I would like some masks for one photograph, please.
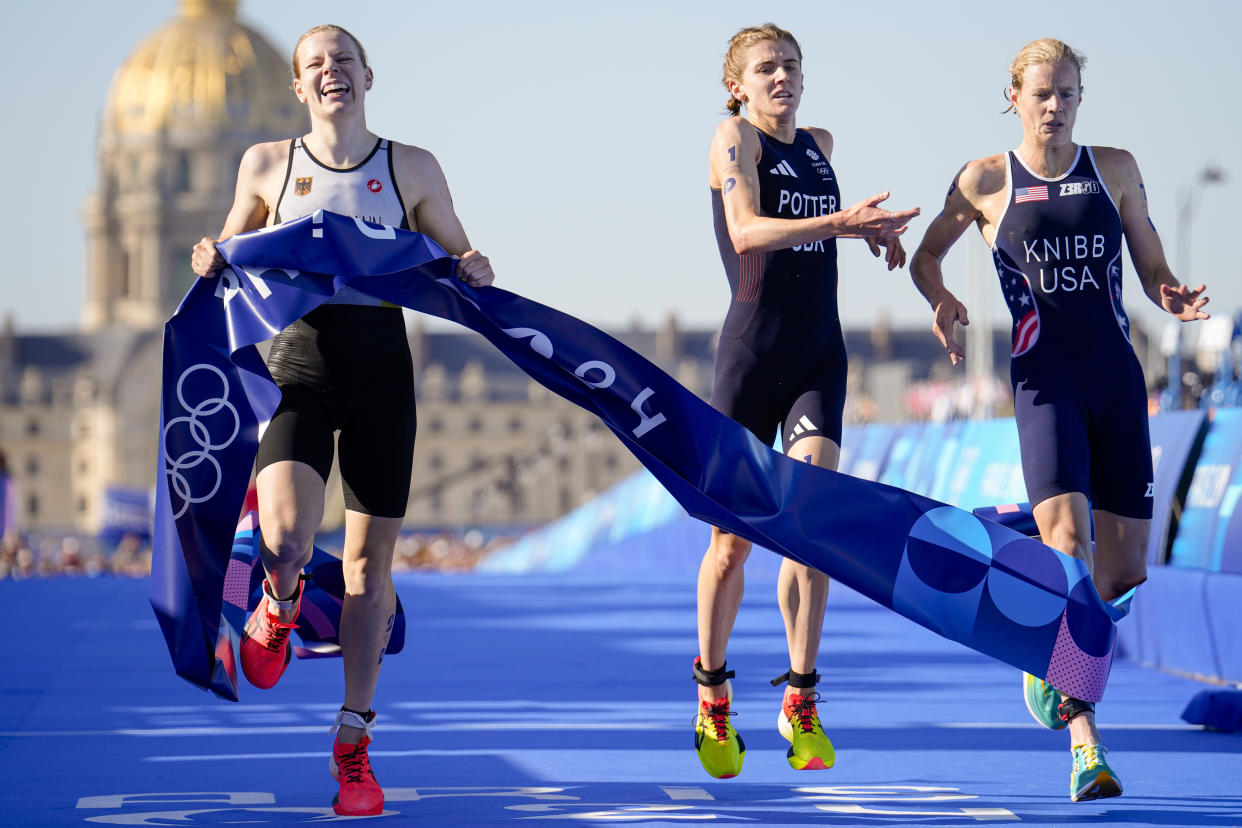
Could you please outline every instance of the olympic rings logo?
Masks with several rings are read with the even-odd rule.
[[[172,491],[184,501],[173,517],[175,521],[185,514],[191,504],[209,501],[219,490],[223,476],[221,466],[211,453],[229,447],[240,432],[240,418],[236,409],[228,400],[230,385],[224,373],[212,365],[199,363],[185,370],[177,381],[177,399],[188,415],[174,418],[166,424],[163,433],[163,444],[167,467],[166,471]],[[188,377],[204,369],[219,378],[221,389],[218,396],[209,397],[193,405],[186,401],[184,386]],[[175,459],[170,458],[168,438],[170,430],[182,423],[188,428],[189,437],[198,448],[185,451]],[[194,496],[194,487],[185,472],[207,463],[214,476],[214,482],[205,494]],[[231,432],[222,440],[215,439],[205,420],[226,410],[233,420]],[[202,482],[204,472],[193,475],[198,482]]]

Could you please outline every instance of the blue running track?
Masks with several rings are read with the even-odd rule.
[[[1077,804],[1068,801],[1069,738],[1040,729],[1026,714],[1018,674],[841,589],[830,597],[823,652],[820,715],[837,748],[837,766],[829,771],[792,771],[775,725],[781,691],[767,681],[788,668],[773,578],[752,576],[730,649],[738,727],[749,748],[741,777],[718,781],[704,774],[693,751],[695,622],[694,575],[683,573],[528,575],[406,575],[397,581],[410,620],[406,651],[387,660],[375,705],[380,714],[371,758],[388,797],[387,824],[433,826],[634,824],[847,825],[1242,825],[1242,734],[1204,732],[1179,720],[1184,704],[1204,685],[1126,663],[1117,663],[1099,717],[1112,764],[1126,787],[1122,798]],[[1,825],[289,825],[333,821],[328,732],[341,696],[340,660],[295,661],[278,687],[266,692],[243,686],[241,704],[222,702],[176,678],[146,599],[145,581],[60,579],[0,582],[0,611],[7,633],[0,693],[0,775],[3,779]]]

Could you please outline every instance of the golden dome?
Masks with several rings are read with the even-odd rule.
[[[146,38],[118,70],[112,84],[104,114],[103,132],[115,134],[144,134],[172,131],[237,131],[294,134],[306,127],[306,115],[291,90],[290,68],[286,60],[261,35],[237,21],[237,0],[181,0],[181,15]]]

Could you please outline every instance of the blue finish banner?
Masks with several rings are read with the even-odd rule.
[[[1101,699],[1111,662],[1117,616],[1096,593],[1083,563],[993,522],[911,492],[811,466],[774,451],[623,344],[575,318],[498,288],[471,289],[452,276],[455,263],[427,237],[324,212],[230,239],[218,246],[233,268],[218,279],[197,282],[166,327],[159,485],[151,598],[179,675],[229,698],[236,696],[213,649],[220,636],[221,591],[261,422],[269,417],[279,396],[254,346],[304,314],[345,283],[372,296],[461,324],[481,334],[527,374],[566,399],[597,415],[690,514],[828,575],[938,633],[1052,682],[1065,692],[1087,700]]]

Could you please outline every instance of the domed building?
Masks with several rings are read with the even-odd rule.
[[[181,0],[179,15],[142,41],[115,74],[99,124],[97,185],[83,207],[88,242],[86,288],[81,331],[56,334],[18,334],[11,323],[0,326],[0,442],[18,491],[17,526],[27,535],[103,535],[106,544],[124,529],[147,530],[158,467],[162,326],[195,278],[189,266],[192,244],[219,231],[233,202],[239,158],[254,143],[304,134],[310,128],[304,108],[292,93],[290,63],[259,34],[238,21],[236,0]],[[636,462],[593,416],[534,384],[481,338],[468,332],[429,332],[416,323],[411,338],[419,400],[419,435],[406,522],[410,527],[529,526],[553,519],[638,468]],[[626,331],[617,335],[630,347],[655,359],[696,392],[707,394],[712,332],[679,334],[672,319],[662,332]],[[325,528],[342,522],[344,507],[335,473],[328,487]]]
[[[92,332],[118,323],[132,329],[159,329],[194,279],[189,267],[189,250],[200,238],[217,234],[232,202],[240,156],[253,143],[303,134],[308,126],[306,114],[291,90],[290,64],[266,39],[237,20],[237,0],[181,0],[181,15],[146,38],[116,72],[102,117],[98,146],[99,176],[96,193],[86,203],[84,215],[88,239],[88,287],[82,326]]]
[[[17,517],[21,529],[94,533],[108,526],[143,523],[156,474],[162,325],[191,284],[190,249],[200,238],[218,233],[231,206],[240,156],[253,143],[301,134],[309,128],[305,112],[292,93],[289,63],[264,37],[237,20],[237,0],[181,0],[179,15],[143,40],[115,74],[101,118],[98,143],[98,180],[83,209],[87,246],[86,296],[79,333],[17,335],[10,320],[0,331],[0,445],[7,454],[19,494]]]

